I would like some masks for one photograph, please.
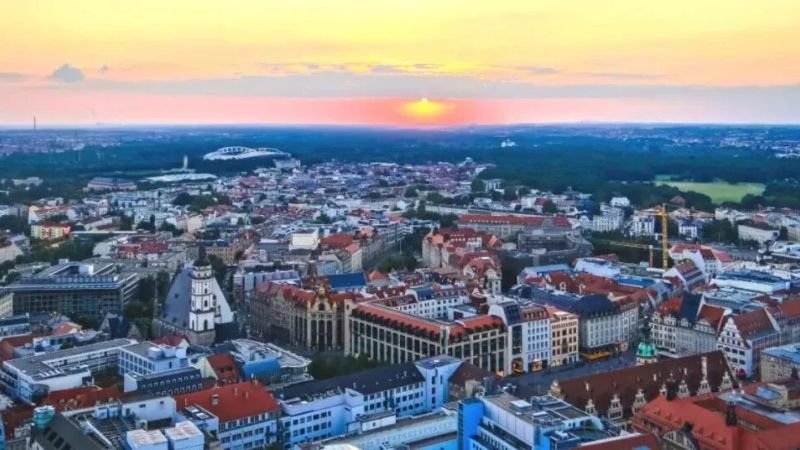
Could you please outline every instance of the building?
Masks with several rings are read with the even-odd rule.
[[[622,268],[618,261],[597,257],[588,257],[586,258],[580,258],[575,261],[574,268],[575,272],[585,272],[600,277],[612,279],[616,279],[622,275]]]
[[[754,292],[772,295],[784,291],[788,291],[791,285],[790,281],[774,275],[765,272],[752,270],[742,270],[734,271],[730,270],[718,274],[712,281],[712,285],[722,288],[729,288]]]
[[[123,179],[106,177],[96,177],[88,182],[86,190],[91,191],[135,191],[137,188],[136,184],[132,181]]]
[[[192,367],[185,367],[185,368],[156,372],[144,375],[129,372],[124,375],[124,392],[129,393],[158,395],[165,395],[174,396],[199,391],[204,389],[204,379],[199,369]]]
[[[566,263],[570,263],[577,258],[590,256],[592,252],[592,244],[579,234],[567,229],[560,229],[555,231],[534,230],[530,232],[518,233],[517,238],[517,251],[529,255],[534,265]]]
[[[248,381],[238,383],[212,387],[211,389],[175,396],[179,417],[191,422],[201,431],[215,435],[225,450],[262,448],[274,445],[278,440],[278,420],[280,408],[272,393],[255,381]]]
[[[661,304],[651,315],[650,324],[652,331],[652,339],[660,356],[667,357],[680,357],[713,351],[717,348],[717,338],[722,320],[726,314],[726,310],[717,306],[702,303],[702,297],[698,294],[688,294],[668,300]]]
[[[749,312],[726,316],[723,321],[717,340],[717,348],[724,352],[731,368],[740,377],[751,376],[757,373],[760,362],[761,350],[778,345],[780,341],[780,332],[774,320],[765,309],[758,309]]]
[[[641,407],[632,421],[633,430],[655,434],[659,439],[663,449],[679,450],[793,450],[797,448],[800,425],[800,413],[796,412],[798,393],[797,383],[789,385],[750,385],[745,390],[684,397],[673,387]]]
[[[670,385],[674,384],[677,394],[682,397],[686,397],[730,390],[734,387],[733,377],[728,368],[727,361],[721,352],[715,352],[674,359],[667,359],[648,364],[578,377],[554,380],[550,388],[550,394],[586,412],[607,420],[621,427],[627,427],[628,421],[648,402],[665,393]]]
[[[162,309],[153,322],[153,336],[162,336],[174,334],[186,335],[192,345],[210,345],[216,341],[237,336],[237,327],[234,321],[234,315],[217,281],[214,277],[211,265],[207,258],[202,246],[200,255],[192,267],[184,268],[174,276]]]
[[[299,230],[291,234],[291,242],[289,248],[291,250],[306,250],[313,251],[318,247],[320,243],[319,230],[315,228],[313,229]]]
[[[500,239],[513,241],[517,234],[537,230],[553,231],[560,230],[572,230],[572,225],[566,217],[558,216],[526,216],[504,215],[466,214],[459,217],[458,222],[459,228],[470,228],[476,231],[488,233],[499,237]]]
[[[457,450],[526,449],[574,448],[579,444],[599,439],[604,439],[614,435],[607,430],[607,426],[598,418],[550,395],[530,397],[530,401],[521,399],[507,393],[501,393],[460,401],[458,407]]]
[[[393,364],[417,360],[436,355],[448,355],[493,372],[512,373],[512,362],[505,358],[507,341],[506,326],[501,318],[489,315],[478,315],[451,321],[434,320],[409,314],[387,306],[373,302],[359,303],[345,302],[345,355],[365,355],[374,360]]]
[[[465,253],[498,248],[503,244],[496,236],[483,232],[479,232],[469,228],[460,229],[433,229],[422,239],[422,248],[423,266],[431,268],[450,267],[457,267],[458,258]]]
[[[456,441],[457,419],[457,412],[448,408],[435,412],[412,417],[403,417],[398,419],[391,416],[383,419],[379,427],[358,433],[321,441],[322,449],[333,450],[347,448],[363,450],[382,450],[388,448],[403,448],[426,449],[441,448],[454,449]],[[359,425],[364,429],[369,422],[363,420]]]
[[[444,405],[449,400],[448,381],[462,363],[445,355],[419,361],[385,366],[324,380],[293,384],[275,392],[281,406],[282,415],[281,420],[282,443],[286,449],[299,444],[350,434],[366,432],[379,427],[389,425],[398,418],[415,416],[433,411]]]
[[[567,312],[551,306],[547,306],[551,324],[552,336],[550,345],[552,354],[550,362],[550,367],[556,367],[575,363],[579,361],[579,353],[578,349],[579,337],[579,320],[577,315]]]
[[[0,319],[0,339],[7,337],[13,336],[26,335],[30,334],[32,330],[30,320],[30,316],[26,314],[27,315],[9,316],[3,316]],[[2,293],[0,293],[0,298],[2,298]]]
[[[702,233],[702,223],[692,220],[681,220],[678,224],[678,235],[687,239],[698,239]]]
[[[738,223],[737,228],[739,241],[747,242],[750,241],[763,245],[769,242],[773,242],[779,239],[780,231],[763,222],[757,222],[750,220],[746,220]]]
[[[7,393],[25,403],[32,404],[43,398],[50,392],[73,388],[81,386],[94,374],[105,371],[116,371],[118,366],[118,356],[122,348],[136,342],[129,339],[115,339],[39,355],[4,361],[2,371],[0,371],[0,382]]]
[[[141,450],[158,450],[175,449],[198,450],[209,444],[213,439],[204,435],[193,423],[185,421],[175,421],[176,403],[171,397],[152,397],[128,399],[124,401],[116,400],[90,407],[56,413],[53,407],[47,406],[36,408],[33,413],[33,425],[28,448],[39,450],[73,449],[90,450],[107,450],[118,449]]]
[[[69,236],[71,229],[70,224],[50,223],[43,222],[31,225],[30,238],[45,241],[54,241],[63,239]]]
[[[175,347],[146,341],[134,344],[124,347],[120,350],[119,356],[118,371],[121,376],[128,374],[137,375],[146,375],[169,371],[176,369],[188,367],[187,349],[182,347]]]
[[[785,380],[790,378],[794,371],[800,371],[800,345],[796,342],[791,344],[763,349],[761,352],[760,369],[760,378],[762,382],[771,382]]]
[[[516,300],[508,300],[497,304],[490,305],[488,313],[492,316],[500,317],[506,326],[507,343],[504,347],[505,352],[504,361],[511,361],[511,366],[513,373],[518,373],[538,371],[548,367],[552,357],[551,353],[552,337],[550,318],[546,308],[539,305],[527,305],[522,308]]]
[[[85,263],[63,262],[46,269],[29,278],[24,278],[5,288],[13,294],[13,305],[14,314],[58,312],[72,317],[85,316],[102,320],[106,313],[122,313],[125,305],[133,299],[138,288],[138,276],[134,273],[121,272],[116,264],[109,262]]]
[[[258,286],[253,300],[249,306],[248,324],[251,335],[312,349],[331,349],[342,348],[344,344],[344,301],[356,299],[356,294],[348,292],[337,293],[329,291],[324,284],[317,285],[317,290],[305,289],[282,283],[267,282]],[[364,278],[362,272],[361,277],[362,283]]]
[[[311,363],[311,360],[271,343],[266,343],[248,339],[235,339],[219,346],[219,349],[226,349],[239,366],[242,378],[249,380],[256,379],[266,385],[285,384],[306,381],[312,377],[308,373],[308,367]]]
[[[629,235],[636,237],[640,237],[655,236],[655,217],[651,215],[645,215],[635,214],[631,217],[631,221]]]

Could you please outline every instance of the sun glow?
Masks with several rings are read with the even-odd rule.
[[[405,103],[403,106],[403,111],[406,116],[416,121],[429,122],[436,122],[449,112],[453,106],[443,102],[434,101],[424,97],[418,100]]]

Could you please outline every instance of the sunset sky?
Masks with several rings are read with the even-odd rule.
[[[294,123],[396,125],[599,121],[642,122],[800,123],[800,0],[643,1],[505,0],[191,0],[84,1],[0,0],[0,125],[28,126],[35,114],[41,124]]]

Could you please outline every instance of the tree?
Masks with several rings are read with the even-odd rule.
[[[723,220],[714,220],[703,225],[703,231],[702,235],[706,241],[722,243],[736,243],[738,240],[738,229],[729,220],[725,219]]]
[[[183,232],[177,228],[174,224],[165,221],[165,223],[164,221],[159,229],[159,231],[165,232],[169,232],[174,236],[178,236]]]
[[[418,197],[418,192],[415,186],[410,186],[405,189],[404,197],[409,198],[414,198]]]
[[[212,270],[220,286],[224,286],[224,282],[227,275],[228,269],[227,265],[218,257],[215,255],[208,255],[209,262],[211,262]]]
[[[548,199],[543,203],[542,209],[543,213],[550,214],[555,214],[559,211],[556,205],[552,200]]]
[[[27,221],[21,217],[10,215],[4,215],[0,217],[0,230],[9,230],[13,234],[29,234],[29,227]]]
[[[182,193],[178,194],[172,202],[174,205],[181,206],[186,206],[192,203],[192,202],[195,197],[185,192],[180,192]]]
[[[156,296],[156,280],[151,277],[144,277],[139,280],[138,294],[137,297],[138,301],[142,303],[151,304],[153,300]]]
[[[481,193],[485,192],[486,186],[484,181],[478,178],[474,178],[471,183],[471,191],[474,193]]]
[[[124,214],[120,216],[119,229],[123,231],[129,231],[133,229],[133,220],[132,218]]]
[[[429,192],[426,196],[426,200],[431,203],[434,204],[439,204],[444,203],[445,199],[446,198],[439,193],[437,192]]]

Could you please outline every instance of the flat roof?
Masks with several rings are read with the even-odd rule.
[[[82,354],[92,352],[115,348],[136,343],[133,339],[120,338],[86,345],[30,357],[13,359],[4,362],[5,365],[10,366],[22,373],[35,378],[44,379],[62,375],[68,372],[62,368],[54,368],[47,363],[54,360]]]

